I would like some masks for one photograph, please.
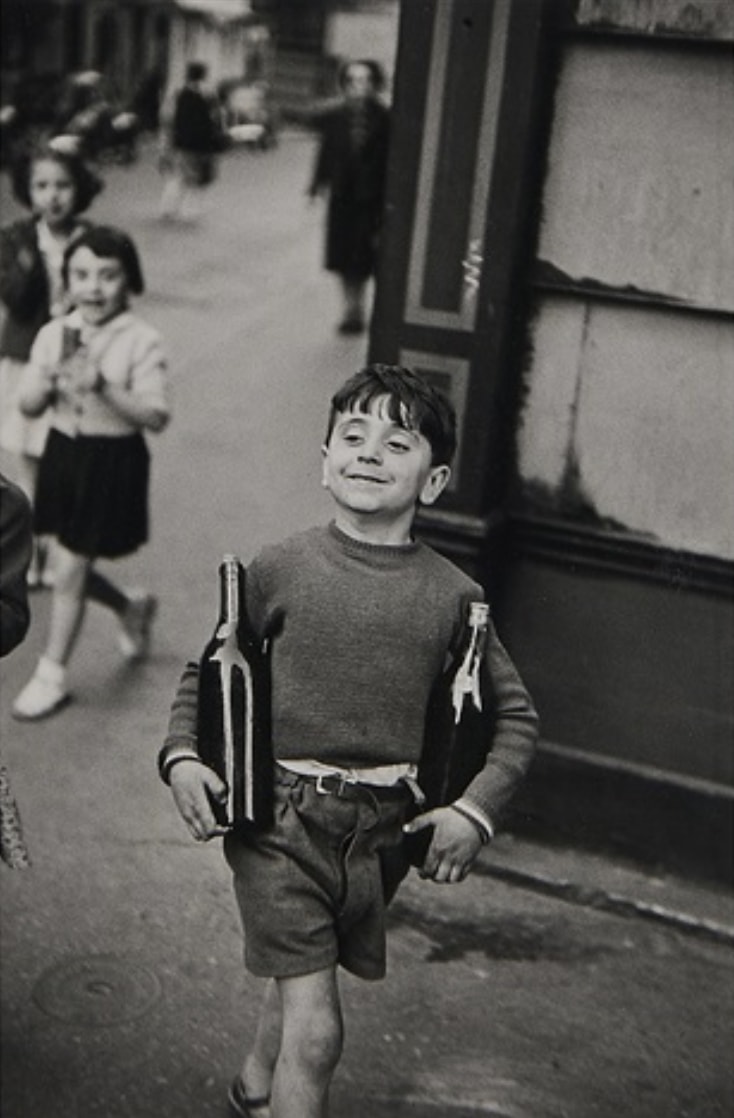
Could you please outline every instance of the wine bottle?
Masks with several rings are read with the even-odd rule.
[[[198,719],[198,752],[203,762],[215,771],[227,786],[226,802],[213,804],[217,821],[223,826],[262,829],[272,821],[273,769],[270,730],[270,677],[268,652],[250,626],[245,609],[245,571],[237,556],[225,555],[219,569],[220,587],[220,615],[215,631],[200,660]]]
[[[494,696],[486,661],[486,649],[488,637],[489,607],[485,602],[470,602],[467,619],[457,652],[432,688],[426,714],[423,750],[418,768],[417,783],[425,798],[424,802],[416,806],[416,814],[450,804],[462,795],[469,783],[484,765],[491,745],[494,713]],[[430,843],[432,831],[426,829],[406,837],[408,858],[415,865],[422,865]]]

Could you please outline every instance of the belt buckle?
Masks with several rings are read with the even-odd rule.
[[[315,787],[317,794],[322,795],[328,795],[333,794],[341,797],[348,782],[344,776],[332,773],[323,773],[316,776]],[[326,780],[338,781],[338,785],[334,788],[330,788],[325,785]]]

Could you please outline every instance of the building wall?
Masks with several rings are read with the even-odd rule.
[[[541,751],[518,810],[585,837],[623,837],[637,852],[682,861],[695,850],[699,869],[730,872],[734,797],[734,200],[732,196],[734,7],[723,0],[522,0],[413,0],[403,5],[394,94],[393,145],[370,355],[374,360],[409,362],[453,396],[460,418],[459,452],[452,489],[417,522],[422,535],[486,583],[499,630],[539,706],[542,728]]]
[[[652,41],[648,44],[615,42],[573,44],[565,50],[556,98],[538,252],[540,273],[557,284],[591,286],[619,295],[616,302],[600,302],[595,291],[539,293],[532,335],[527,403],[520,436],[520,469],[524,482],[562,503],[569,477],[599,518],[674,548],[734,559],[734,326],[730,317],[734,311],[734,138],[734,66],[722,50]]]
[[[582,0],[558,35],[556,77],[545,169],[539,192],[537,248],[531,269],[517,441],[517,488],[512,501],[513,536],[500,620],[541,710],[544,740],[527,801],[533,812],[567,822],[579,817],[584,833],[626,834],[637,850],[676,856],[697,848],[703,868],[730,874],[734,769],[734,251],[733,7],[714,0],[685,4],[672,0]],[[620,773],[633,776],[620,800],[605,792]],[[672,797],[676,803],[661,833],[655,829]],[[596,773],[586,784],[573,775]],[[577,808],[590,795],[586,812]]]

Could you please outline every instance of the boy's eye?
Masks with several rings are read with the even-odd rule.
[[[347,443],[352,444],[356,444],[361,441],[361,436],[358,432],[354,431],[348,431],[343,434],[343,440]]]
[[[406,453],[410,450],[410,446],[406,441],[393,439],[388,442],[388,447],[392,452],[401,453]]]

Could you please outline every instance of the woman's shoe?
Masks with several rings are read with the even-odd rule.
[[[339,324],[338,328],[338,333],[345,335],[352,335],[361,334],[365,329],[365,323],[361,314],[357,313],[348,313]]]
[[[42,657],[38,664],[34,674],[15,700],[11,710],[12,717],[20,721],[34,721],[43,719],[56,713],[65,707],[71,699],[65,685],[66,672],[62,666]]]

